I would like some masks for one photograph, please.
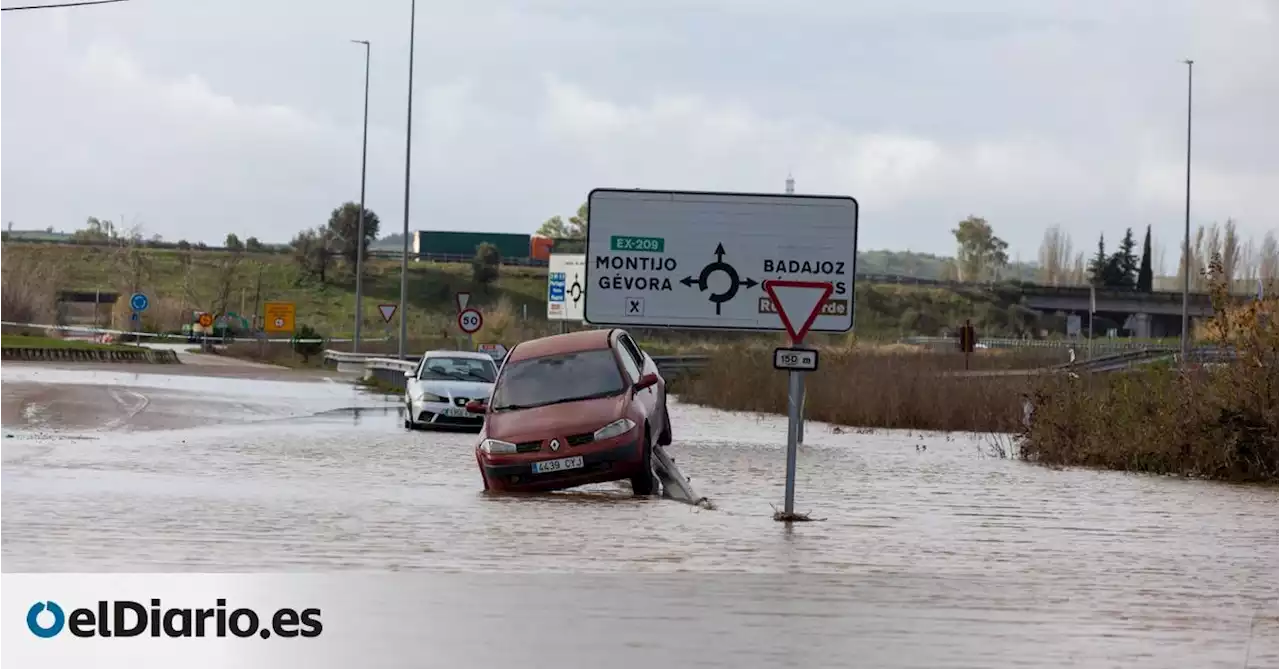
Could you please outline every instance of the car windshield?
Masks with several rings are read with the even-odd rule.
[[[419,379],[432,380],[470,381],[492,383],[496,375],[496,368],[490,360],[475,358],[434,356],[427,358],[419,373]]]
[[[626,387],[612,352],[605,349],[539,357],[507,364],[493,394],[492,407],[495,411],[518,409],[616,395],[624,391]]]

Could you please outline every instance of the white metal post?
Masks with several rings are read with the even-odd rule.
[[[787,518],[791,518],[794,513],[794,506],[796,471],[799,427],[803,418],[801,410],[800,397],[802,390],[802,372],[791,370],[789,374],[788,400],[789,410],[784,512]]]

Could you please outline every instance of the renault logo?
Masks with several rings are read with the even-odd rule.
[[[558,451],[560,446],[560,442],[556,439],[552,439],[549,444],[551,451]]]

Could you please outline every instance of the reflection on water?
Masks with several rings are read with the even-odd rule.
[[[857,434],[810,424],[799,456],[797,509],[826,520],[787,528],[770,519],[783,494],[784,421],[674,405],[675,458],[718,511],[632,496],[625,482],[545,495],[488,495],[482,492],[471,434],[404,431],[398,406],[315,408],[309,418],[132,433],[84,440],[30,438],[5,440],[3,451],[3,553],[6,571],[157,571],[436,570],[565,573],[716,573],[723,615],[747,620],[763,598],[797,620],[846,615],[860,621],[860,642],[886,665],[902,666],[885,647],[957,643],[968,636],[1023,649],[1010,656],[1031,657],[1042,648],[1046,665],[1244,667],[1245,645],[1252,634],[1250,666],[1276,666],[1277,490],[1273,487],[1243,487],[1087,470],[1058,471],[991,456],[982,440],[904,433]],[[783,580],[728,576],[736,573],[808,575],[787,593],[752,591]],[[1005,666],[976,650],[928,666]],[[771,643],[740,623],[724,633],[755,644]],[[572,589],[556,593],[586,607],[598,591]],[[814,644],[838,643],[833,629],[815,633]],[[831,589],[841,583],[859,593],[851,599]],[[666,611],[638,612],[664,620]]]

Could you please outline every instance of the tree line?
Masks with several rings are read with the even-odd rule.
[[[1166,275],[1165,247],[1153,243],[1151,226],[1147,227],[1140,256],[1135,253],[1136,243],[1132,229],[1127,229],[1115,251],[1108,253],[1104,236],[1100,234],[1096,250],[1087,262],[1083,252],[1074,251],[1070,234],[1057,225],[1046,230],[1039,249],[1039,282],[1049,285],[1091,285],[1112,289],[1129,289],[1141,291],[1182,289],[1185,266],[1191,267],[1190,290],[1203,292],[1209,288],[1207,274],[1214,258],[1221,260],[1223,281],[1239,290],[1249,290],[1259,281],[1273,287],[1280,273],[1280,252],[1275,231],[1268,231],[1259,243],[1252,239],[1244,240],[1233,220],[1229,219],[1223,224],[1200,225],[1193,234],[1190,245],[1190,263],[1183,257],[1181,240],[1178,240],[1179,260],[1173,276]]]

